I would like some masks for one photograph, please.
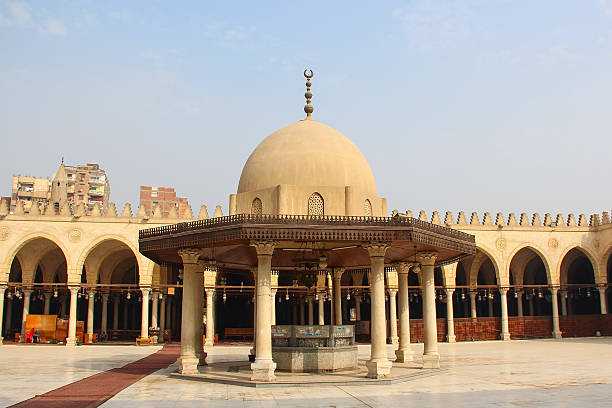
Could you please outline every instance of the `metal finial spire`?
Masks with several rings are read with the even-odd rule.
[[[311,84],[310,80],[313,76],[314,75],[312,70],[311,69],[307,69],[305,70],[304,71],[304,75],[307,80],[306,85],[307,89],[305,95],[306,100],[306,104],[304,108],[305,113],[307,114],[307,118],[305,119],[311,119],[311,114],[313,113],[314,109],[311,103],[312,94],[310,90]]]

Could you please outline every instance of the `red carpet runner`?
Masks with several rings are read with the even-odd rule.
[[[156,371],[167,367],[176,361],[180,352],[180,345],[167,345],[156,353],[118,368],[99,373],[21,402],[12,406],[22,408],[74,408],[97,407],[111,398],[124,389]]]

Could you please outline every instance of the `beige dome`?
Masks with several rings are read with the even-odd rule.
[[[289,125],[271,134],[259,144],[247,160],[242,172],[237,193],[241,193],[275,187],[281,184],[301,186],[318,186],[341,187],[349,186],[377,197],[377,191],[374,176],[364,156],[355,145],[341,133],[326,125],[308,118]]]

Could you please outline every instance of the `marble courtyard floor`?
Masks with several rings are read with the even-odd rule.
[[[271,388],[253,388],[186,380],[169,376],[177,367],[176,362],[137,381],[101,405],[103,407],[161,407],[170,406],[174,408],[209,406],[229,407],[252,406],[325,407],[482,407],[486,406],[507,407],[535,406],[574,407],[578,404],[588,407],[612,407],[612,337],[555,340],[534,340],[503,342],[445,343],[439,344],[443,373],[390,385],[355,385]],[[116,369],[158,352],[162,347],[110,346],[99,345],[68,348],[61,346],[33,345],[2,345],[0,349],[0,363],[3,385],[0,389],[0,406],[9,406],[105,371]],[[210,362],[246,362],[250,346],[227,346],[221,345],[208,350]],[[359,358],[366,359],[369,353],[369,346],[361,345],[359,349]],[[413,344],[417,358],[422,351],[422,344]]]

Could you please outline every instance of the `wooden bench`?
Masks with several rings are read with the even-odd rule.
[[[232,337],[236,337],[244,339],[249,338],[253,338],[254,333],[254,329],[252,328],[225,328],[224,336],[226,339]]]
[[[151,338],[136,337],[136,344],[137,346],[148,345],[152,345],[153,343],[153,339]]]

